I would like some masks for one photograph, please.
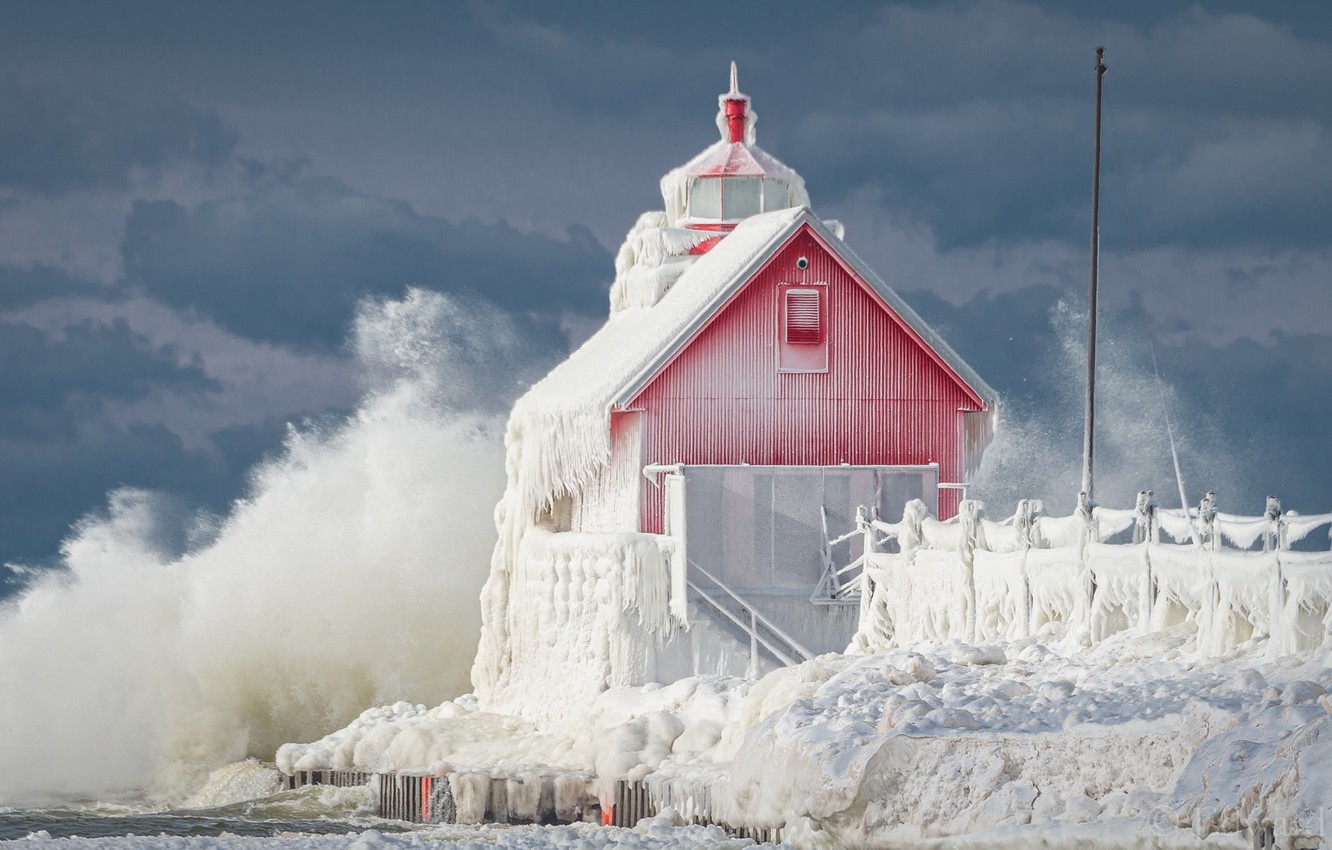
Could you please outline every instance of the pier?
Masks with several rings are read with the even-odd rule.
[[[529,771],[492,775],[489,771],[465,769],[442,775],[402,773],[374,773],[351,770],[303,770],[284,776],[283,788],[289,790],[314,785],[342,787],[372,786],[376,792],[376,815],[382,818],[424,824],[460,823],[539,824],[547,825],[586,822],[630,828],[642,820],[656,816],[673,797],[669,784],[623,779],[614,781],[611,806],[605,811],[595,793],[596,779],[589,774]],[[782,841],[782,828],[726,824],[698,816],[688,820],[695,825],[720,827],[730,836],[750,838],[759,844],[776,844]]]

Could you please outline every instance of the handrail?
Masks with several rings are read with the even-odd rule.
[[[864,554],[862,554],[837,571],[837,575],[841,575],[849,572],[854,568],[864,562],[865,558]]]
[[[818,605],[854,604],[861,595],[862,582],[857,575],[848,581],[842,580],[858,567],[863,570],[865,563],[864,553],[839,568],[833,560],[831,548],[858,535],[867,535],[871,528],[870,521],[866,520],[867,508],[858,508],[856,526],[846,533],[834,539],[829,537],[826,510],[821,507],[821,517],[824,542],[819,553],[824,566],[819,581],[810,597],[811,602]]]
[[[828,541],[828,546],[835,546],[852,538],[858,534],[862,533],[859,528],[854,528],[846,533],[834,539]]]
[[[746,623],[691,580],[687,585],[717,611],[750,636],[751,642],[756,641],[761,644],[787,666],[799,663],[768,639],[759,633],[750,625],[746,625]]]
[[[695,570],[727,594],[758,622],[787,644],[807,661],[814,658],[814,654],[770,621],[749,603],[693,560],[688,558],[688,566]],[[688,583],[697,590],[697,586],[692,581]]]

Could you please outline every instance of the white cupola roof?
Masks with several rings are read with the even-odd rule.
[[[809,199],[802,179],[790,168],[757,146],[755,128],[757,118],[748,96],[739,91],[736,64],[731,62],[730,90],[718,97],[719,108],[716,120],[722,139],[662,178],[661,187],[669,226],[716,232],[720,235],[733,229],[741,220],[760,213],[808,205]]]

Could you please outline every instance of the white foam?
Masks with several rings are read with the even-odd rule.
[[[213,543],[181,557],[163,551],[157,531],[173,509],[160,497],[130,490],[113,493],[106,514],[83,522],[62,549],[66,570],[49,574],[0,613],[0,798],[12,802],[63,794],[101,795],[144,786],[171,797],[196,788],[209,769],[252,755],[268,758],[282,741],[308,739],[352,719],[366,706],[406,697],[431,704],[464,690],[479,626],[476,601],[494,538],[489,508],[499,495],[501,457],[493,421],[440,408],[451,378],[437,367],[461,360],[431,347],[468,347],[471,333],[492,346],[513,335],[495,316],[473,310],[474,325],[462,332],[447,325],[457,309],[441,296],[417,292],[402,301],[367,306],[358,325],[358,347],[372,372],[384,377],[346,423],[292,429],[280,455],[254,471],[251,493],[222,520]]]

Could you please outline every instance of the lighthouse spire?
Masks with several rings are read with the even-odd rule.
[[[730,90],[719,98],[721,109],[719,124],[723,131],[723,139],[731,143],[752,143],[749,133],[749,126],[752,120],[748,115],[749,98],[738,90],[738,75],[736,63],[732,60],[730,70]]]

